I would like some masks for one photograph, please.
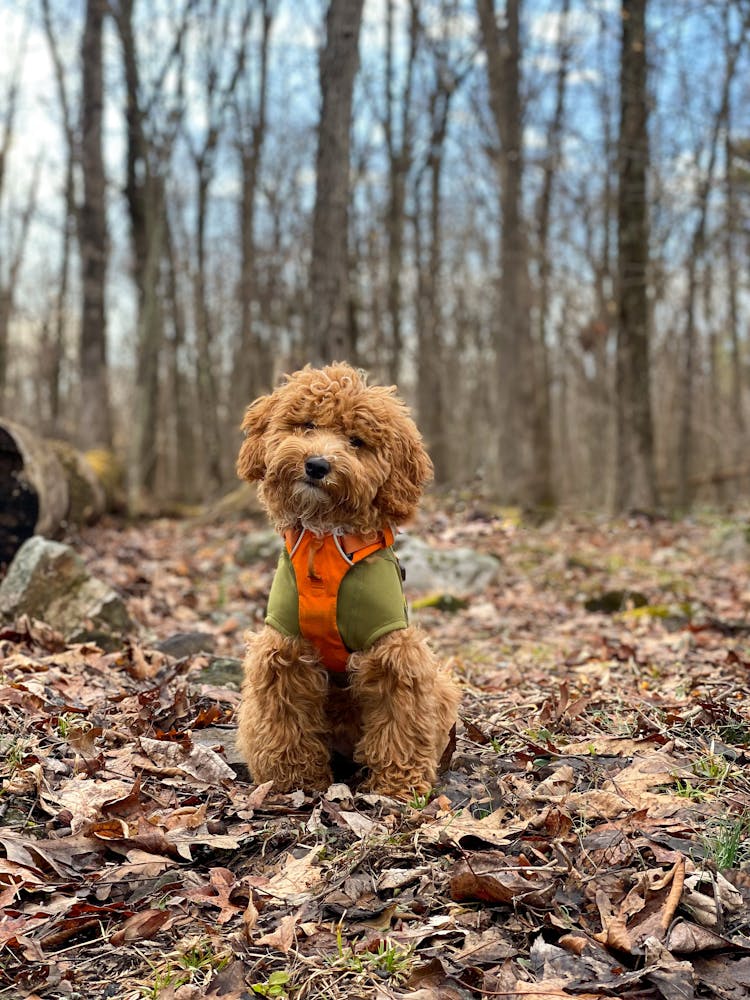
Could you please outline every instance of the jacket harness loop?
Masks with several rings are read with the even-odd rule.
[[[333,672],[344,672],[350,654],[339,633],[337,618],[337,601],[340,585],[345,575],[352,567],[372,554],[393,544],[394,534],[389,527],[375,536],[364,537],[353,535],[335,534],[318,537],[305,530],[288,530],[283,534],[296,579],[299,602],[299,624],[301,634],[316,646],[327,669]]]

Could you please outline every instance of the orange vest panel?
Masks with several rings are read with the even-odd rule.
[[[315,645],[320,653],[323,664],[333,672],[344,672],[350,654],[339,633],[337,618],[337,603],[340,584],[347,572],[355,565],[373,553],[392,544],[395,537],[389,528],[373,539],[350,535],[329,535],[318,537],[306,531],[286,531],[284,538],[296,579],[299,602],[299,622],[301,634]]]

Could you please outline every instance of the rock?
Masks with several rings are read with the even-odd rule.
[[[43,621],[63,634],[66,642],[96,641],[108,648],[124,634],[136,630],[123,601],[115,591],[102,581],[90,575],[81,558],[68,546],[35,535],[24,543],[15,556],[0,587],[0,617],[8,621],[24,615]]]
[[[236,771],[236,765],[244,765],[244,759],[238,750],[236,744],[236,727],[220,727],[214,726],[193,731],[191,735],[193,743],[209,749],[215,750],[219,747],[223,747],[223,756],[227,763]]]
[[[259,562],[275,560],[280,553],[283,546],[283,541],[280,535],[272,529],[264,531],[255,532],[246,536],[239,545],[235,560],[239,565],[246,566]]]
[[[213,652],[216,643],[215,637],[208,633],[196,632],[178,633],[157,643],[154,648],[176,659],[180,659],[203,652]]]
[[[467,548],[436,549],[408,534],[398,535],[395,546],[399,560],[406,573],[405,587],[408,594],[417,593],[437,593],[463,597],[480,593],[500,580],[501,562],[496,557]]]
[[[733,563],[745,563],[750,562],[750,524],[733,524],[720,534],[717,544],[717,552],[721,559]]]
[[[242,660],[229,657],[213,657],[208,665],[196,675],[191,675],[201,683],[239,690],[243,677],[243,667]]]

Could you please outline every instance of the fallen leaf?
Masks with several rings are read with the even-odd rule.
[[[471,858],[457,863],[450,876],[450,897],[457,902],[475,900],[492,903],[522,902],[536,908],[545,908],[550,904],[557,886],[553,880],[540,871],[538,880],[533,879],[534,869],[524,869],[532,878],[502,866],[503,859],[488,854],[471,856]]]
[[[167,910],[148,909],[135,914],[127,919],[121,927],[110,936],[109,943],[116,947],[133,941],[148,940],[154,937],[160,930],[167,929],[173,923],[173,918]]]
[[[295,939],[295,928],[298,918],[296,914],[289,914],[282,918],[277,927],[273,932],[265,935],[257,940],[256,944],[261,945],[265,944],[287,954],[294,943]]]
[[[276,898],[298,903],[308,896],[308,890],[321,881],[322,875],[320,867],[314,865],[320,852],[320,848],[314,848],[300,858],[296,858],[291,854],[287,854],[282,869],[268,881],[264,891]]]
[[[235,772],[215,751],[195,743],[187,751],[178,743],[139,737],[138,744],[148,760],[145,769],[153,773],[170,775],[177,774],[185,774],[208,785],[220,785],[225,781],[235,781]]]

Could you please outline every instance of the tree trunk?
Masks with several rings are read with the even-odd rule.
[[[535,367],[539,374],[536,403],[532,411],[532,435],[536,460],[534,493],[542,507],[554,507],[555,499],[552,483],[552,436],[551,393],[547,336],[549,313],[551,264],[549,245],[550,218],[555,184],[561,161],[567,79],[571,50],[567,29],[571,0],[563,0],[560,18],[563,28],[559,50],[559,66],[556,80],[554,113],[548,128],[548,152],[544,164],[542,185],[538,204],[537,221],[539,264],[538,295],[538,320],[535,345],[537,358]]]
[[[82,120],[81,153],[83,180],[83,203],[81,207],[78,230],[81,258],[82,289],[83,295],[80,350],[81,396],[79,439],[83,447],[90,448],[98,445],[111,446],[112,430],[107,361],[105,291],[108,249],[105,179],[102,145],[103,85],[103,62],[102,45],[103,23],[107,5],[106,0],[87,0],[82,49]]]
[[[269,45],[273,14],[267,0],[261,0],[261,35],[258,56],[260,66],[257,98],[254,103],[249,97],[243,103],[238,95],[234,102],[238,133],[237,148],[239,155],[241,175],[240,222],[241,267],[239,288],[240,326],[235,349],[234,379],[232,386],[232,410],[237,419],[246,405],[266,388],[264,376],[269,366],[267,356],[269,348],[265,338],[260,336],[253,312],[257,299],[257,255],[255,221],[259,179],[266,133]]]
[[[310,295],[307,328],[308,355],[318,364],[336,360],[352,360],[352,340],[348,317],[348,254],[347,250],[350,155],[350,137],[354,80],[359,62],[358,45],[364,0],[330,0],[327,17],[327,39],[320,58],[320,75],[322,102],[318,139],[316,191],[313,225],[310,276]]]
[[[653,510],[657,502],[650,393],[649,316],[647,293],[647,269],[649,249],[649,227],[646,184],[649,152],[646,35],[646,0],[622,0],[621,107],[619,143],[618,238],[618,291],[616,464],[614,502],[615,510],[623,512],[633,508]]]
[[[60,52],[50,7],[50,0],[42,0],[42,11],[44,28],[53,64],[65,140],[64,217],[60,256],[59,280],[49,341],[44,347],[43,364],[47,389],[48,411],[48,426],[52,428],[58,426],[61,413],[61,403],[60,394],[66,341],[71,252],[77,230],[78,212],[75,195],[75,170],[80,158],[77,147],[73,117],[67,90],[64,62]]]
[[[452,89],[448,74],[437,71],[435,89],[430,96],[432,126],[428,159],[426,163],[429,191],[428,230],[428,245],[425,253],[419,230],[419,212],[417,212],[417,253],[419,265],[419,319],[417,325],[418,349],[418,412],[420,427],[427,443],[434,466],[436,483],[445,484],[449,479],[448,443],[446,439],[445,384],[442,301],[442,226],[441,187],[445,142]]]
[[[727,45],[726,62],[723,84],[709,148],[709,158],[704,178],[699,187],[698,200],[698,217],[692,237],[688,263],[687,300],[685,312],[684,353],[681,387],[680,415],[677,472],[677,507],[684,512],[690,508],[693,497],[692,485],[694,478],[693,429],[694,385],[697,362],[697,344],[696,311],[699,280],[698,269],[705,254],[707,242],[708,211],[721,134],[727,123],[732,82],[744,37],[744,33],[736,43]]]
[[[497,159],[500,188],[501,233],[500,238],[500,307],[494,333],[496,353],[498,467],[495,486],[507,501],[534,506],[544,498],[535,495],[537,480],[531,428],[534,400],[533,357],[528,302],[529,285],[527,248],[521,209],[523,168],[521,95],[520,90],[520,0],[507,0],[503,28],[498,27],[493,0],[476,0],[483,44],[486,53],[490,105],[500,144]]]
[[[163,162],[167,152],[158,157],[146,132],[142,102],[140,71],[133,27],[134,0],[121,0],[116,10],[116,22],[121,44],[125,83],[127,150],[125,195],[128,207],[133,255],[134,278],[137,291],[137,333],[134,420],[130,437],[129,490],[131,505],[137,508],[143,503],[146,494],[153,493],[156,481],[158,453],[157,438],[159,403],[159,365],[164,336],[164,316],[161,301],[161,277],[165,232],[165,195]],[[170,140],[162,135],[162,148],[166,151],[170,146]]]
[[[743,397],[743,362],[740,337],[739,288],[739,267],[736,248],[738,211],[738,202],[734,174],[733,150],[731,140],[731,107],[727,108],[727,128],[725,133],[726,194],[725,245],[728,287],[728,320],[731,364],[730,377],[731,382],[730,405],[732,424],[732,460],[735,468],[741,468],[746,448],[746,421]],[[743,483],[736,483],[737,492],[741,494]]]
[[[402,320],[402,281],[404,266],[404,238],[407,177],[412,163],[413,130],[411,109],[412,103],[414,70],[420,35],[419,12],[419,0],[410,0],[409,43],[404,84],[397,103],[394,96],[394,0],[388,0],[386,11],[386,70],[385,77],[386,99],[385,136],[389,164],[386,227],[388,246],[387,271],[387,307],[389,338],[387,350],[389,380],[398,383],[403,345]],[[401,113],[397,122],[396,106]]]
[[[2,111],[2,136],[0,140],[0,205],[5,193],[6,170],[14,137],[15,117],[18,105],[20,63],[16,63],[0,106]],[[5,409],[7,401],[9,356],[9,327],[14,305],[13,301],[15,277],[11,272],[7,277],[0,272],[0,414]]]
[[[168,367],[172,402],[172,429],[170,455],[171,465],[170,481],[174,484],[173,498],[190,501],[195,500],[197,483],[196,468],[198,461],[194,408],[191,404],[192,387],[188,372],[192,368],[186,362],[186,322],[183,303],[179,290],[178,272],[179,264],[168,214],[165,221],[166,289],[167,313],[171,321],[171,337],[169,341]]]

